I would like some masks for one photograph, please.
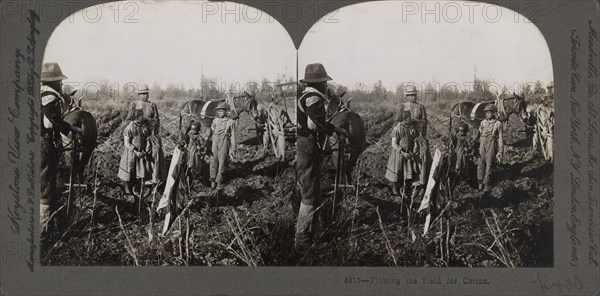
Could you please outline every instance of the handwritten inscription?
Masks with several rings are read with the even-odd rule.
[[[576,94],[578,86],[581,80],[581,76],[579,70],[578,56],[581,46],[579,34],[573,28],[570,35],[571,54],[570,107],[570,121],[571,125],[570,134],[570,161],[572,169],[570,176],[570,218],[566,226],[570,236],[571,247],[569,264],[572,266],[580,266],[579,247],[581,244],[578,233],[581,222],[578,217],[577,209],[580,204],[578,197],[581,187],[581,171],[582,161],[580,153],[581,143],[580,136],[582,123],[580,119],[581,105]]]
[[[36,252],[35,239],[35,217],[36,213],[35,206],[35,182],[39,175],[35,165],[37,161],[34,151],[25,151],[24,141],[29,144],[35,143],[39,138],[39,114],[37,110],[39,102],[36,98],[35,92],[39,87],[39,74],[36,70],[36,54],[37,36],[39,32],[37,25],[41,18],[31,9],[27,18],[29,25],[29,33],[26,38],[26,49],[17,48],[14,52],[14,76],[12,80],[12,85],[14,89],[14,95],[7,107],[9,123],[13,123],[12,134],[8,136],[8,149],[5,157],[14,167],[12,182],[8,186],[11,199],[7,207],[8,219],[11,231],[19,236],[24,235],[25,240],[29,246],[29,251],[26,264],[33,273]],[[21,130],[21,125],[17,125],[17,120],[26,114],[28,118],[27,129]],[[23,112],[23,98],[28,111]],[[22,183],[23,176],[27,182]],[[21,165],[25,160],[26,166]],[[22,227],[24,222],[27,227]],[[22,233],[25,228],[26,234]],[[24,168],[23,173],[20,168]]]
[[[587,193],[587,219],[588,227],[587,231],[588,237],[588,265],[599,266],[599,252],[597,238],[594,236],[596,232],[595,224],[598,220],[596,211],[598,207],[598,159],[596,155],[597,148],[596,144],[598,137],[598,117],[599,113],[598,106],[600,100],[598,100],[598,87],[599,71],[598,66],[600,63],[598,56],[598,30],[597,28],[598,24],[594,24],[590,19],[588,22],[588,42],[587,46],[588,54],[587,91],[588,128],[587,147],[588,152],[587,159],[588,184]]]
[[[561,294],[571,292],[575,290],[580,290],[583,288],[583,284],[576,274],[572,277],[567,277],[562,279],[558,279],[550,280],[538,273],[535,280],[531,282],[539,286],[541,294],[549,293],[556,294]]]

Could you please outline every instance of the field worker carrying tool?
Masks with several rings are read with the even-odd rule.
[[[40,91],[42,120],[41,129],[41,169],[40,173],[41,189],[40,212],[40,228],[41,232],[45,232],[48,228],[49,221],[51,216],[56,209],[57,198],[57,180],[58,162],[62,149],[61,133],[67,135],[72,131],[78,135],[82,132],[63,120],[62,115],[65,110],[62,110],[64,95],[62,92],[62,80],[66,79],[57,63],[45,63],[42,65],[41,78],[41,87]]]
[[[385,177],[391,182],[392,194],[396,196],[400,195],[400,182],[403,182],[403,192],[406,193],[410,188],[410,181],[413,177],[413,155],[414,143],[416,136],[416,132],[412,126],[412,121],[410,111],[401,111],[401,122],[396,125],[392,131],[391,136],[392,149],[389,156]]]
[[[236,130],[235,126],[236,122],[232,119],[228,117],[227,113],[229,109],[229,105],[225,102],[220,102],[216,109],[218,117],[213,120],[209,137],[212,139],[212,155],[210,163],[210,168],[211,188],[214,189],[221,186],[223,181],[223,176],[222,176],[226,166],[228,158],[235,160],[236,144]]]
[[[481,122],[477,139],[479,142],[479,158],[477,171],[477,175],[479,183],[479,190],[487,190],[490,182],[490,175],[494,164],[496,160],[500,162],[502,158],[503,150],[503,138],[502,123],[496,119],[496,112],[497,110],[495,105],[490,104],[485,107],[484,110],[486,118]]]
[[[418,92],[415,86],[408,85],[406,89],[405,95],[407,98],[407,102],[403,106],[403,111],[410,111],[412,121],[415,122],[417,133],[425,138],[427,131],[427,124],[428,124],[426,111],[424,105],[416,102]]]
[[[205,158],[208,153],[208,138],[203,137],[201,130],[201,124],[198,120],[191,123],[190,131],[186,135],[184,140],[188,151],[187,166],[188,174],[187,172],[188,179],[188,183],[191,184],[191,181],[196,178],[202,178],[208,166],[205,160]]]
[[[160,128],[160,122],[158,110],[157,105],[154,103],[149,101],[149,88],[147,84],[143,84],[137,93],[139,100],[135,102],[131,103],[129,112],[127,120],[134,120],[133,115],[133,110],[141,110],[145,119],[146,119],[150,122],[149,126],[155,129],[155,134],[158,135]]]
[[[133,186],[136,179],[141,179],[145,178],[147,173],[146,154],[146,143],[148,136],[148,132],[144,122],[143,112],[138,109],[134,109],[132,112],[133,119],[126,128],[123,133],[124,141],[124,146],[120,162],[118,174],[117,176],[123,181],[125,193],[127,195],[133,195]]]
[[[318,143],[324,141],[326,135],[331,136],[335,131],[340,136],[348,137],[348,132],[342,128],[338,128],[326,121],[326,113],[325,109],[327,86],[327,81],[332,80],[328,75],[323,65],[319,63],[314,63],[306,66],[304,79],[299,81],[307,85],[297,103],[297,115],[298,131],[296,168],[300,190],[301,202],[297,219],[295,239],[297,249],[303,249],[309,246],[312,242],[314,215],[321,202],[321,180],[320,167],[322,163],[322,151]]]

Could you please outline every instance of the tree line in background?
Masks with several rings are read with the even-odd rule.
[[[186,87],[182,84],[170,84],[163,88],[157,82],[151,85],[150,100],[165,101],[197,99],[216,100],[225,98],[229,94],[241,94],[244,90],[254,93],[259,100],[268,100],[272,94],[287,96],[289,88],[278,86],[285,83],[292,84],[297,80],[293,77],[282,74],[272,81],[265,78],[259,82],[249,81],[242,83],[232,83],[228,85],[221,83],[214,77],[202,76],[200,85],[196,87]],[[545,86],[540,80],[533,83],[525,83],[509,87],[505,85],[501,87],[487,80],[476,79],[472,84],[462,85],[449,83],[442,85],[434,81],[415,86],[419,89],[419,102],[453,101],[487,101],[494,100],[498,91],[504,95],[509,95],[514,92],[520,95],[524,95],[527,100],[538,100],[545,94],[552,91],[552,87]],[[377,102],[399,104],[405,101],[404,90],[408,84],[399,84],[394,91],[387,89],[380,80],[372,84],[360,83],[350,86],[343,86],[349,89],[346,98],[353,97],[355,102]],[[112,83],[107,80],[103,80],[99,82],[89,83],[84,86],[79,94],[85,95],[87,100],[106,100],[118,102],[123,102],[137,98],[136,93],[139,85],[135,83],[127,83],[123,85]],[[66,83],[65,92],[78,88]]]
[[[495,100],[498,92],[502,95],[510,95],[514,92],[519,95],[523,95],[526,100],[538,100],[545,94],[552,91],[552,84],[546,86],[539,80],[533,83],[529,83],[515,84],[512,88],[508,86],[499,86],[487,80],[476,79],[474,82],[467,85],[462,85],[449,83],[442,85],[440,83],[432,82],[420,85],[414,84],[419,90],[419,95],[418,97],[420,102],[452,101],[488,101]],[[398,104],[405,102],[404,90],[408,84],[401,84],[396,87],[395,91],[389,90],[384,86],[381,80],[371,85],[359,83],[350,88],[346,97],[353,97],[353,100],[359,102],[382,102]]]
[[[295,82],[295,77],[288,76],[283,74],[277,76],[274,80],[270,80],[263,78],[261,82],[250,81],[227,84],[223,82],[219,82],[217,78],[202,75],[201,81],[197,87],[186,87],[182,84],[169,84],[165,87],[162,87],[156,82],[150,85],[150,100],[157,101],[165,101],[199,99],[211,100],[224,99],[228,94],[233,95],[241,94],[244,90],[250,92],[256,95],[260,99],[266,99],[270,94],[280,92],[281,90],[280,84]],[[79,94],[85,96],[87,100],[97,101],[104,100],[118,102],[122,102],[137,99],[136,91],[140,88],[140,84],[132,82],[122,84],[110,82],[109,80],[104,79],[96,82],[89,82],[82,86],[81,85],[65,83],[64,89],[65,93],[70,92],[75,89],[79,90]]]

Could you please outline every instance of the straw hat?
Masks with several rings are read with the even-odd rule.
[[[411,95],[416,95],[418,92],[416,87],[412,85],[408,85],[406,88],[405,96],[406,94],[406,96]]]
[[[137,92],[137,94],[140,94],[149,93],[149,88],[147,84],[142,84],[140,88]]]

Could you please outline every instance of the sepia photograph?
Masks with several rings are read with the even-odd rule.
[[[41,97],[43,110],[40,224],[42,265],[113,265],[258,266],[553,267],[553,83],[551,58],[544,38],[533,24],[508,18],[490,19],[489,9],[475,10],[475,18],[458,19],[449,27],[449,20],[393,14],[411,2],[398,1],[356,4],[340,9],[310,29],[296,53],[281,25],[261,11],[239,3],[175,2],[135,2],[140,20],[88,22],[84,17],[64,20],[52,34],[45,51],[41,74]],[[441,1],[434,6],[462,5],[466,3]],[[213,13],[222,9],[238,12],[230,16]],[[67,41],[85,35],[73,45]]]
[[[108,11],[115,9],[136,11],[135,16],[116,22],[110,15],[91,21],[82,14],[75,14],[57,26],[46,46],[41,73],[41,96],[43,119],[41,134],[41,191],[40,220],[42,265],[268,265],[268,255],[282,249],[278,238],[288,225],[280,221],[285,201],[294,191],[294,172],[296,120],[296,53],[287,32],[272,17],[252,7],[230,2],[182,1],[130,1],[103,4],[86,10]]]
[[[478,267],[553,267],[554,217],[553,147],[554,103],[552,63],[547,43],[535,25],[516,12],[488,4],[457,1],[436,1],[428,2],[386,1],[363,3],[344,7],[335,12],[336,23],[316,23],[303,38],[299,51],[301,93],[298,104],[298,138],[297,171],[300,194],[295,247],[307,253],[298,263],[302,265],[323,266]],[[459,16],[471,6],[471,15]]]
[[[0,295],[497,295],[594,295],[599,289],[598,146],[600,4],[592,1],[354,0],[228,0],[18,1],[0,1],[0,119],[2,163],[0,167]]]

